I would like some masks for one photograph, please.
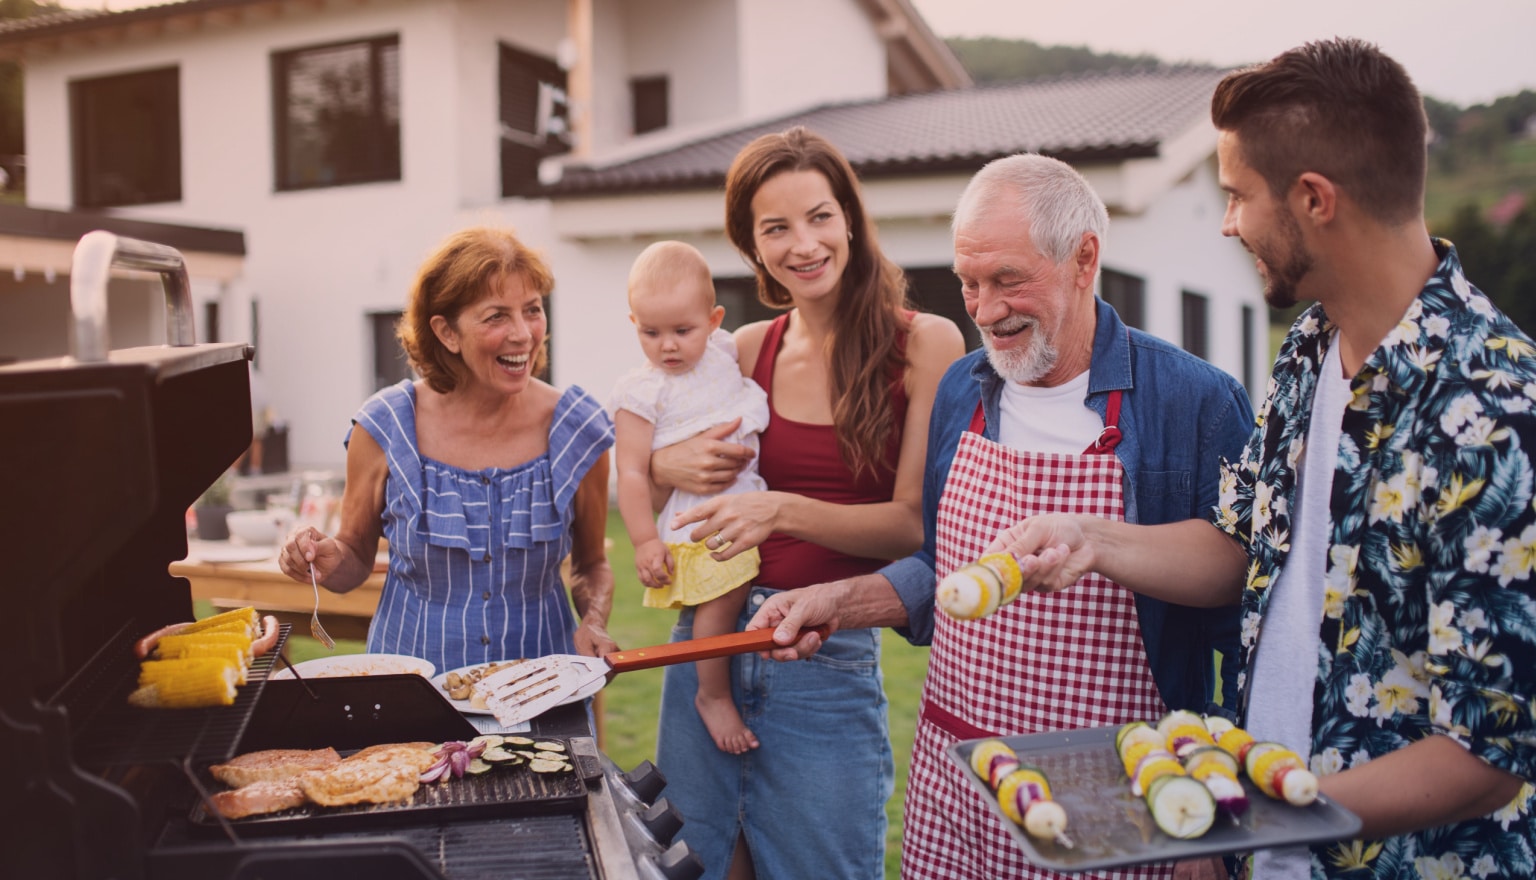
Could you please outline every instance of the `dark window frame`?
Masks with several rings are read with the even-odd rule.
[[[1102,267],[1100,275],[1100,297],[1114,308],[1123,323],[1135,329],[1146,330],[1146,281],[1144,277],[1107,267]]]
[[[68,83],[74,206],[96,208],[181,202],[183,198],[180,111],[180,68],[176,65],[73,80]],[[113,194],[108,177],[124,168],[103,168],[103,158],[116,154],[120,162],[140,151],[149,157],[146,163],[153,166],[150,176],[129,182],[140,191],[130,194],[127,188]],[[122,108],[128,104],[122,93],[136,86],[148,93],[155,88],[168,89],[169,97],[149,95],[150,102],[162,102],[171,106],[152,106],[148,112],[156,119],[124,119]],[[106,90],[119,92],[116,96],[101,96]],[[115,119],[103,118],[98,111],[115,115]],[[122,131],[111,131],[114,120]]]
[[[670,83],[669,76],[659,75],[635,77],[630,79],[631,115],[631,131],[636,136],[670,127]]]
[[[531,195],[539,189],[538,167],[543,158],[570,151],[571,145],[566,72],[551,58],[538,55],[503,42],[498,44],[497,97],[500,134],[500,191],[503,198]],[[532,93],[512,94],[515,87],[525,91],[531,82],[533,86]]]
[[[1210,349],[1210,296],[1193,291],[1184,288],[1181,292],[1181,348],[1201,358],[1209,361]]]
[[[373,390],[377,391],[395,384],[403,379],[412,378],[415,374],[408,357],[396,334],[396,326],[403,316],[402,310],[383,310],[367,312],[371,339],[373,374]]]
[[[385,182],[397,182],[403,179],[401,139],[400,76],[400,41],[398,33],[295,47],[271,53],[273,132],[273,185],[276,192],[288,192]],[[358,140],[367,145],[366,155],[344,157],[342,161],[325,165],[334,175],[326,179],[322,171],[317,179],[300,180],[291,168],[290,71],[295,60],[309,54],[329,52],[355,46],[367,47],[369,113],[363,124],[365,135]],[[389,96],[384,59],[385,51],[394,53],[394,121],[390,121],[386,105]]]

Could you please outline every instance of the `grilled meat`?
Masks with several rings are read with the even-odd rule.
[[[323,806],[340,806],[362,803],[385,803],[409,800],[419,786],[419,772],[414,763],[393,763],[366,759],[344,761],[333,768],[305,773],[296,780],[309,799]]]
[[[434,752],[438,744],[425,742],[384,744],[367,747],[348,757],[342,762],[370,762],[413,767],[418,774],[429,768],[438,759]]]
[[[332,747],[318,750],[303,750],[287,749],[258,751],[237,756],[226,763],[210,766],[209,771],[220,781],[236,789],[257,782],[290,779],[304,772],[324,769],[336,766],[342,759]]]
[[[238,788],[213,794],[209,800],[213,809],[227,819],[237,819],[275,812],[302,806],[307,798],[294,777],[280,780],[259,781]]]

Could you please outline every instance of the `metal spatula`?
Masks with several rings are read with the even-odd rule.
[[[583,688],[621,672],[765,650],[778,646],[773,640],[773,629],[762,629],[610,653],[601,657],[561,654],[528,660],[497,672],[477,682],[474,688],[501,725],[509,726],[527,721],[564,702]],[[825,640],[829,628],[822,626],[801,633],[815,631]]]

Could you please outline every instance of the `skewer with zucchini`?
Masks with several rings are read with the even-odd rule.
[[[1052,798],[1049,781],[1040,768],[1022,763],[1015,752],[1005,743],[997,739],[988,739],[977,744],[970,755],[970,764],[973,771],[993,789],[1002,812],[1034,838],[1055,841],[1068,849],[1073,845],[1065,833],[1068,819],[1066,811]]]

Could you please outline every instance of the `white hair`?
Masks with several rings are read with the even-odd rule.
[[[1092,232],[1103,246],[1109,220],[1106,206],[1080,173],[1062,161],[1037,154],[1017,154],[991,161],[972,177],[961,196],[952,220],[952,231],[957,231],[981,212],[999,207],[1015,207],[1028,222],[1033,243],[1038,251],[1059,266],[1074,256],[1085,232]]]

